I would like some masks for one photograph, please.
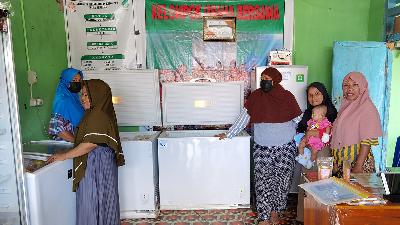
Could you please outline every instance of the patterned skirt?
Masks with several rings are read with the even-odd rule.
[[[269,220],[270,218],[271,212],[280,212],[286,209],[287,197],[290,188],[295,162],[295,157],[297,153],[297,148],[295,142],[291,142],[280,146],[267,147],[261,146],[255,143],[253,147],[254,149],[254,155],[253,153],[255,167],[254,171],[255,175],[256,206],[258,214],[259,220]]]
[[[76,193],[77,215],[76,225],[120,225],[119,197],[118,192],[118,172],[114,152],[111,148],[107,147],[98,146],[88,154],[87,166],[84,177],[80,182]]]

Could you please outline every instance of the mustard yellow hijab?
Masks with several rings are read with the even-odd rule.
[[[116,162],[118,166],[124,165],[124,158],[121,146],[116,117],[112,101],[112,95],[110,87],[103,81],[98,79],[84,81],[83,85],[86,86],[89,97],[91,108],[86,110],[82,119],[77,128],[75,139],[75,147],[81,143],[91,143],[101,145],[106,145],[114,150],[116,155]],[[74,172],[73,189],[75,192],[80,181],[84,177],[87,164],[87,160],[88,154],[87,154],[74,158]]]

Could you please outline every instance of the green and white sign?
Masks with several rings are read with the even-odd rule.
[[[146,68],[146,42],[145,19],[145,0],[137,0],[133,1],[125,0],[106,0],[86,1],[66,0],[64,13],[68,40],[68,66],[83,70],[100,71],[111,71],[128,70],[142,68]]]
[[[297,74],[296,77],[296,82],[304,82],[305,81],[304,76],[304,74]]]

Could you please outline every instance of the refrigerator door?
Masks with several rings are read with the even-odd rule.
[[[215,135],[225,131],[167,131],[162,133],[158,139],[158,147],[160,194],[160,205],[161,209],[173,209],[175,210],[192,209],[231,208],[246,207],[250,207],[250,137],[247,133],[243,132],[231,139],[219,140]]]
[[[126,164],[118,169],[119,175],[120,212],[121,218],[154,218],[158,216],[159,212],[158,174],[157,149],[157,138],[161,132],[121,132],[120,136]]]
[[[76,201],[75,192],[72,192],[72,159],[61,161],[49,164],[31,172],[25,172],[26,185],[28,192],[28,207],[31,225],[71,225],[75,224],[76,216]],[[49,155],[45,154],[31,153],[24,153],[24,162],[35,160],[40,161],[44,163]]]
[[[385,138],[379,138],[379,145],[371,148],[374,155],[376,167],[377,170],[384,170],[385,166],[385,161],[387,138],[387,120],[389,111],[388,104],[390,98],[391,64],[391,57],[388,57],[388,51],[385,42],[335,42],[333,49],[333,66],[332,71],[333,75],[332,80],[332,95],[333,101],[337,109],[339,110],[341,103],[343,94],[342,89],[342,82],[345,75],[352,71],[358,71],[364,74],[364,75],[368,81],[368,87],[370,96],[380,115],[382,126]]]
[[[290,65],[286,66],[272,66],[282,73],[282,80],[280,83],[285,89],[290,91],[295,97],[302,111],[304,111],[307,107],[307,97],[306,93],[308,76],[308,67],[299,65]],[[252,90],[258,89],[260,86],[261,73],[268,67],[266,66],[262,66],[260,67],[256,67],[256,75],[255,79],[252,79],[251,83]]]

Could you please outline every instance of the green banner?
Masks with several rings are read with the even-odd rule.
[[[219,82],[228,81],[244,81],[247,95],[250,90],[250,73],[254,67],[266,65],[270,50],[283,49],[284,7],[284,0],[240,0],[218,1],[192,0],[145,0],[147,41],[146,54],[148,68],[154,68],[159,69],[161,82],[184,82],[202,79],[214,80]]]

